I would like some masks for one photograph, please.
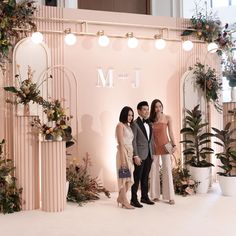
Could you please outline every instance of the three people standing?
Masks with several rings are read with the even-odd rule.
[[[116,128],[116,135],[118,143],[117,160],[117,172],[122,168],[128,168],[131,173],[131,177],[127,178],[118,178],[119,194],[117,201],[119,203],[124,207],[128,209],[132,209],[135,207],[139,208],[143,207],[142,203],[152,205],[155,203],[150,200],[148,193],[149,189],[149,174],[151,169],[150,189],[151,196],[154,200],[158,200],[160,197],[160,187],[159,162],[159,158],[155,155],[161,155],[163,163],[163,170],[165,174],[163,173],[164,180],[163,185],[163,199],[168,199],[170,204],[174,204],[174,194],[172,174],[170,173],[171,169],[171,160],[169,156],[165,158],[164,144],[168,143],[167,129],[164,127],[168,127],[169,135],[172,142],[174,145],[174,141],[171,122],[170,118],[162,113],[163,106],[160,100],[156,100],[152,101],[150,118],[153,123],[151,124],[149,118],[149,107],[147,101],[142,101],[137,105],[138,117],[134,122],[133,119],[134,114],[133,111],[130,107],[124,107],[121,112],[119,122]],[[129,205],[126,194],[131,185],[131,200]],[[141,186],[141,203],[139,203],[137,192],[140,184]],[[163,124],[164,124],[161,130],[158,124]],[[154,163],[152,163],[154,158]]]

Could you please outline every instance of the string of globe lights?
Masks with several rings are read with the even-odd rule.
[[[157,50],[161,50],[165,49],[166,45],[166,41],[177,41],[182,42],[182,49],[187,52],[192,50],[194,46],[193,42],[198,43],[203,43],[203,41],[197,40],[191,40],[180,36],[180,39],[175,39],[163,36],[165,31],[169,37],[169,30],[176,31],[182,31],[185,29],[167,27],[144,25],[119,23],[105,22],[83,21],[60,19],[53,18],[48,20],[53,21],[57,21],[64,22],[68,23],[68,22],[76,24],[80,24],[83,29],[79,32],[72,32],[71,28],[67,28],[63,31],[43,31],[46,33],[57,33],[64,34],[64,41],[66,45],[71,46],[75,45],[77,41],[77,36],[92,36],[97,37],[98,46],[105,47],[109,46],[110,42],[110,38],[125,38],[127,41],[127,46],[132,49],[137,48],[139,44],[139,40],[154,40],[154,46]],[[134,32],[130,31],[123,35],[118,35],[106,34],[104,30],[100,30],[95,33],[89,33],[87,29],[88,28],[88,24],[93,25],[99,25],[100,28],[102,24],[103,25],[115,25],[129,27],[150,28],[159,32],[152,37],[136,36]],[[31,38],[34,44],[38,44],[43,42],[44,38],[43,33],[38,31],[32,33]],[[218,46],[215,42],[210,42],[207,47],[208,52],[213,53],[217,52]],[[42,18],[35,18],[38,20],[46,20],[48,19]],[[191,29],[194,31],[196,29]]]

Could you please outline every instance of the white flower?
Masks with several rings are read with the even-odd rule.
[[[12,177],[9,173],[9,175],[5,176],[5,179],[8,184],[11,184],[12,182]]]

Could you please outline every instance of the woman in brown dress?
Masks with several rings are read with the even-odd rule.
[[[150,174],[150,195],[154,201],[158,201],[160,198],[160,157],[162,162],[162,196],[163,200],[167,200],[171,205],[175,204],[174,199],[174,191],[172,171],[171,160],[171,156],[166,150],[164,145],[171,141],[173,148],[173,152],[177,151],[176,150],[176,146],[172,129],[172,122],[170,116],[163,114],[163,105],[161,101],[157,99],[152,101],[150,115],[150,120],[153,124],[153,130],[154,146],[155,154],[153,158],[152,168]]]

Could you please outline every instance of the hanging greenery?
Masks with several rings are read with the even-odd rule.
[[[16,212],[21,210],[21,198],[22,188],[17,188],[16,183],[16,179],[13,175],[14,168],[12,160],[6,158],[4,154],[4,148],[5,140],[0,141],[0,212],[5,214],[7,213],[11,213]]]
[[[195,67],[190,67],[191,70],[193,70],[193,74],[197,77],[195,81],[197,86],[204,92],[207,102],[212,102],[214,105],[217,111],[222,112],[222,107],[219,103],[219,100],[222,88],[222,83],[220,79],[216,74],[216,70],[206,65],[206,66],[202,64],[198,62],[193,66]]]
[[[99,198],[99,194],[104,193],[109,199],[110,195],[110,194],[108,190],[107,190],[98,182],[97,178],[93,178],[87,173],[87,169],[89,164],[89,160],[88,153],[84,159],[83,158],[83,162],[81,165],[77,165],[71,164],[67,169],[67,181],[69,181],[69,188],[67,198],[67,200],[72,202],[76,202],[80,205],[89,201],[98,200]]]
[[[34,22],[32,21],[32,17],[36,9],[34,5],[34,1],[28,0],[23,0],[18,3],[17,4],[15,0],[2,0],[0,6],[0,20],[1,18],[0,27],[0,66],[2,66],[5,60],[9,60],[9,55],[10,49],[13,45],[12,44],[12,39],[14,38],[19,39],[21,31],[18,29],[30,28],[30,30],[35,30],[36,26]]]

